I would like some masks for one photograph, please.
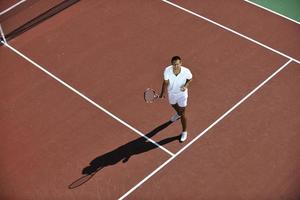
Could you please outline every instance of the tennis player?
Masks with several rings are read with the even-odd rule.
[[[167,88],[168,92],[168,99],[171,106],[176,110],[176,114],[169,119],[173,122],[181,118],[182,130],[180,141],[182,142],[187,139],[187,121],[185,113],[185,109],[187,105],[188,95],[188,87],[192,79],[192,75],[191,71],[187,68],[182,66],[182,59],[178,56],[174,56],[171,60],[171,65],[165,68],[163,76],[164,76],[164,80],[162,86],[161,92],[159,97],[163,99]]]

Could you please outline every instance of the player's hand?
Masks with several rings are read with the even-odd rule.
[[[182,90],[180,91],[184,91],[188,88],[186,86],[182,86],[180,89]]]

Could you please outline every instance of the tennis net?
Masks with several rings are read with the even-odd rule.
[[[2,41],[8,41],[12,39],[40,23],[72,5],[81,0],[53,0],[49,1],[41,0],[23,0],[19,1],[13,0],[9,0],[5,1],[1,1],[0,6],[0,29],[1,33],[0,37]]]

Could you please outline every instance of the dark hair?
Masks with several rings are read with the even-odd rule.
[[[171,60],[171,64],[172,63],[175,61],[180,60],[181,62],[181,58],[178,56],[173,56]]]

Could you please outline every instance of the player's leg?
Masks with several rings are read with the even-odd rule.
[[[176,114],[171,117],[170,121],[174,122],[180,118],[181,117],[178,104],[176,102],[175,104],[171,104],[171,105],[174,109],[176,112]]]
[[[181,117],[182,130],[184,133],[187,129],[187,120],[185,114],[185,107],[182,107],[178,106],[178,112],[177,110],[178,115],[182,116]]]
[[[174,122],[180,118],[180,115],[178,113],[177,96],[173,94],[171,94],[169,92],[168,96],[169,102],[171,106],[175,109],[176,113],[176,114],[171,117],[170,121],[173,122]]]
[[[181,117],[182,131],[180,141],[182,142],[186,140],[187,138],[187,118],[185,112],[187,104],[187,100],[188,96],[186,95],[184,95],[178,99],[177,104],[178,113]]]

